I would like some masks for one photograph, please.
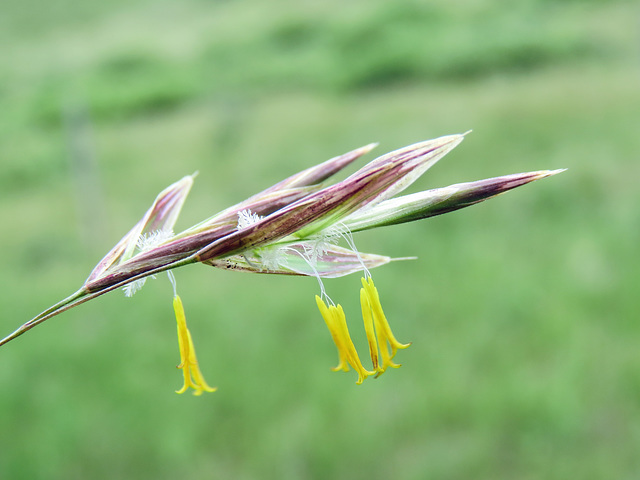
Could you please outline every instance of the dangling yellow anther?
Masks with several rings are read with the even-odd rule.
[[[209,386],[204,379],[198,365],[194,345],[189,331],[186,324],[186,319],[182,302],[179,296],[175,295],[173,301],[173,305],[176,317],[179,347],[180,352],[181,362],[177,367],[183,370],[184,380],[184,386],[175,392],[180,394],[183,393],[190,387],[194,389],[193,395],[201,395],[204,391],[213,392],[217,389]]]
[[[328,307],[320,297],[316,295],[316,301],[321,314],[329,330],[333,340],[338,350],[339,358],[339,365],[332,369],[335,371],[341,370],[348,371],[350,365],[358,374],[357,384],[361,384],[366,377],[375,373],[367,370],[363,367],[349,333],[344,312],[340,305],[335,306],[331,305]]]
[[[378,349],[374,329],[374,324],[368,299],[365,291],[362,287],[360,290],[360,299],[365,331],[367,338],[370,354],[374,370],[380,374],[380,370],[378,354]]]
[[[371,277],[367,279],[363,278],[361,279],[363,287],[360,293],[362,313],[372,361],[375,369],[379,375],[385,371],[388,367],[397,368],[400,366],[392,361],[398,349],[402,349],[407,348],[410,344],[403,344],[397,341],[392,332],[382,309],[378,292]],[[382,359],[381,366],[379,363],[377,346],[379,348]],[[374,324],[375,326],[375,338],[374,335]]]

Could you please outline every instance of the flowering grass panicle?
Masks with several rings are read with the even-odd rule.
[[[177,325],[180,360],[178,367],[183,372],[184,386],[176,392],[183,393],[192,387],[195,395],[215,391],[204,379],[196,356],[194,344],[172,272],[176,268],[198,263],[218,268],[254,273],[316,277],[320,290],[315,302],[338,350],[339,362],[335,371],[356,370],[358,385],[370,376],[378,376],[390,368],[400,367],[393,360],[398,351],[410,346],[395,340],[369,270],[392,261],[390,257],[357,251],[352,234],[364,230],[413,221],[449,212],[472,205],[533,181],[554,175],[564,170],[545,170],[503,176],[405,195],[397,196],[464,139],[463,134],[446,136],[408,146],[378,157],[345,179],[333,184],[325,184],[326,180],[375,147],[370,144],[302,171],[233,206],[226,209],[179,233],[173,233],[175,224],[196,175],[188,175],[162,191],[142,218],[94,268],[79,290],[41,313],[0,341],[1,346],[43,322],[71,308],[121,287],[129,297],[142,287],[147,277],[168,271],[174,290],[173,304]],[[368,369],[362,363],[350,335],[344,311],[340,304],[335,305],[326,292],[323,280],[350,274],[363,271],[359,298],[372,367]]]

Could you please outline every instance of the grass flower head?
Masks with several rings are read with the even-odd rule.
[[[196,395],[216,390],[205,382],[196,357],[193,339],[187,326],[183,306],[171,271],[182,266],[198,263],[221,269],[263,274],[313,276],[318,280],[320,294],[316,296],[316,304],[338,351],[339,362],[335,371],[356,370],[358,385],[371,375],[379,376],[389,368],[400,367],[393,360],[398,351],[409,346],[396,340],[382,307],[379,294],[369,271],[390,261],[388,256],[358,252],[352,234],[363,230],[413,221],[449,212],[472,205],[532,181],[553,175],[563,170],[547,170],[503,176],[400,196],[403,191],[463,140],[464,135],[450,135],[404,147],[377,158],[343,180],[333,184],[325,184],[326,180],[372,149],[375,145],[368,145],[300,172],[245,200],[179,233],[174,233],[174,226],[196,175],[186,176],[160,193],[144,216],[99,262],[78,291],[43,312],[0,341],[2,345],[16,338],[35,326],[64,311],[118,288],[124,288],[128,297],[140,289],[146,278],[168,270],[174,289],[173,305],[177,323],[180,360],[178,367],[183,371],[184,383],[178,394],[192,388]],[[368,369],[362,363],[349,333],[344,310],[327,295],[323,280],[362,271],[360,303],[372,367]]]

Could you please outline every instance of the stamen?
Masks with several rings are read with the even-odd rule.
[[[190,387],[194,389],[194,395],[199,396],[205,391],[210,392],[216,391],[216,389],[209,386],[204,379],[199,367],[192,338],[186,324],[186,319],[182,302],[179,296],[176,294],[173,299],[173,303],[177,324],[178,339],[181,361],[177,368],[183,369],[184,383],[182,388],[175,393],[183,393]]]
[[[177,290],[177,284],[173,271],[169,270],[166,272],[173,289],[173,293],[174,297],[178,297]]]
[[[378,354],[378,348],[374,331],[374,325],[369,304],[365,290],[361,287],[360,294],[360,299],[365,331],[367,338],[371,358],[374,370],[379,373],[381,372],[379,365]]]
[[[402,366],[391,361],[399,349],[407,348],[410,344],[403,344],[397,341],[392,332],[381,306],[378,292],[371,277],[367,279],[363,278],[361,280],[363,287],[361,290],[361,304],[365,328],[370,347],[370,351],[374,368],[378,361],[377,354],[377,349],[374,350],[371,346],[373,340],[373,336],[371,326],[371,316],[375,327],[375,332],[382,359],[382,365],[375,368],[379,375],[385,371],[387,367],[397,368]]]
[[[339,223],[332,227],[333,234],[338,236],[344,239],[350,249],[356,254],[357,258],[361,265],[364,273],[365,278],[370,278],[371,275],[362,258],[361,257],[359,252],[355,245],[353,238],[352,233],[348,227],[343,223]]]
[[[317,279],[321,292],[321,297],[326,299],[330,303],[334,304],[327,295],[324,286],[322,279],[316,268],[316,265],[311,260],[308,256],[307,252],[304,253],[290,247],[280,247],[283,252],[287,251],[298,255],[306,262],[313,272],[313,276]]]
[[[350,365],[358,374],[357,384],[361,384],[367,376],[373,375],[376,371],[369,371],[364,368],[360,360],[354,345],[349,334],[344,311],[340,305],[336,306],[332,305],[328,307],[320,297],[316,295],[316,301],[321,314],[329,330],[333,340],[338,350],[339,358],[339,364],[332,371],[337,371],[341,370],[348,371]]]

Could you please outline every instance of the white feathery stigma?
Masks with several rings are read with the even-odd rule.
[[[166,241],[174,235],[172,230],[158,230],[139,235],[136,243],[139,253],[146,252],[158,246]],[[141,289],[145,284],[147,277],[136,280],[126,285],[122,288],[126,297],[131,297]],[[150,277],[155,279],[155,274]]]
[[[262,217],[257,214],[253,213],[250,209],[245,209],[238,212],[238,222],[237,229],[241,230],[250,226],[260,221]]]

